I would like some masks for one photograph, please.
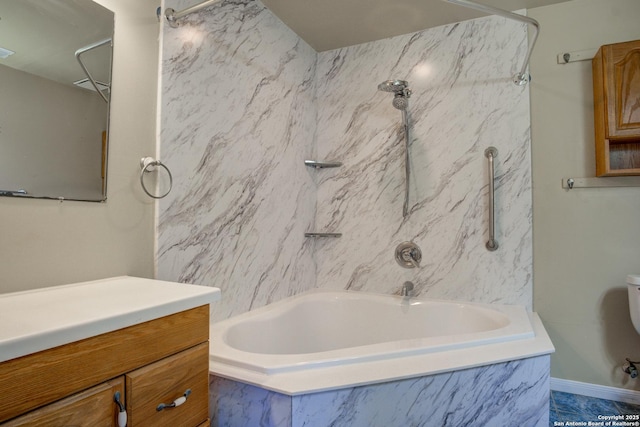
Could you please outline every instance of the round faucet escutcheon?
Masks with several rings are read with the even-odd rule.
[[[407,241],[399,244],[395,251],[395,259],[399,265],[405,268],[415,268],[419,267],[422,259],[422,254],[420,249],[415,243]]]

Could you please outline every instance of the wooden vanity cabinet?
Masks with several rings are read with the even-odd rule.
[[[208,418],[208,361],[209,347],[207,342],[147,366],[126,374],[127,402],[126,406],[131,426],[140,427],[171,426],[197,426]],[[189,390],[186,403],[177,407],[157,410],[159,403],[169,404],[183,395]]]
[[[124,377],[120,377],[73,395],[58,402],[53,403],[7,422],[1,425],[8,427],[77,426],[83,425],[100,426],[112,426],[117,427],[117,409],[113,403],[114,394],[118,391],[124,396]]]
[[[209,305],[196,308],[15,359],[0,363],[0,393],[3,403],[0,407],[0,427],[29,426],[65,427],[70,426],[117,426],[118,407],[114,401],[114,393],[120,390],[122,403],[127,407],[128,427],[148,426],[161,427],[165,426],[196,427],[208,425],[208,361]],[[184,394],[189,389],[188,399],[181,405],[157,411],[157,406],[162,403],[168,405]]]
[[[592,61],[593,80],[596,163],[596,176],[607,176],[640,175],[640,40],[602,46]]]

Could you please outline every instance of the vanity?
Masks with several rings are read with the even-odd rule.
[[[208,426],[208,348],[210,304],[220,299],[220,290],[213,287],[190,285],[124,276],[108,279],[0,295],[0,394],[4,403],[0,406],[0,426],[155,426]]]

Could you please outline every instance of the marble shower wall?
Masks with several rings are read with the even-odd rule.
[[[501,18],[485,18],[318,54],[257,0],[226,0],[183,19],[181,28],[164,27],[163,36],[161,142],[160,157],[174,172],[174,190],[159,203],[157,258],[158,278],[221,287],[224,300],[216,305],[215,319],[223,319],[315,287],[340,288],[396,294],[405,280],[415,281],[417,293],[431,297],[531,305],[532,241],[528,87],[515,87],[510,78],[519,69],[527,49],[525,28]],[[391,107],[392,94],[376,91],[377,84],[389,78],[408,79],[413,92],[409,107],[412,124],[412,157],[411,216],[404,221],[402,217],[404,174],[401,112]],[[501,248],[491,254],[484,247],[487,236],[487,169],[484,148],[497,146],[497,237]],[[392,256],[397,243],[411,239],[423,249],[423,267],[417,271],[399,268]],[[302,165],[305,158],[344,161],[342,169],[313,170]],[[305,230],[343,232],[341,239],[304,239]],[[193,5],[191,0],[167,0],[166,6],[179,9]]]
[[[318,115],[317,146],[318,158],[345,162],[343,168],[318,171],[317,229],[343,233],[343,238],[318,241],[316,253],[318,287],[350,289],[397,294],[406,279],[415,282],[417,294],[437,298],[532,305],[532,213],[528,86],[518,87],[511,79],[521,66],[527,47],[526,27],[502,18],[490,17],[441,27],[319,54],[316,75]],[[404,182],[404,138],[401,112],[392,106],[393,94],[377,91],[377,85],[388,79],[407,80],[413,92],[408,108],[411,124],[411,157],[410,216],[403,220]],[[488,168],[484,150],[494,145],[499,151],[496,161],[496,226],[499,249],[492,253],[485,249],[488,233]],[[421,269],[404,269],[395,262],[394,253],[396,246],[403,241],[414,241],[422,250]]]
[[[224,300],[216,305],[215,318],[223,319],[315,286],[315,265],[312,255],[312,243],[303,237],[314,222],[316,189],[312,176],[302,162],[313,155],[316,109],[313,101],[316,52],[289,29],[258,1],[234,0],[223,2],[183,19],[180,28],[165,27],[163,33],[161,145],[160,158],[173,171],[174,189],[159,205],[157,262],[159,278],[220,287]],[[167,2],[166,6],[177,10],[192,5],[192,1]]]

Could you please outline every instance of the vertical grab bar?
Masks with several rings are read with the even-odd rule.
[[[484,154],[488,161],[489,183],[489,239],[486,244],[486,249],[492,252],[497,250],[499,245],[495,238],[495,187],[494,182],[495,182],[494,159],[498,154],[498,150],[494,147],[489,147],[485,150]]]

